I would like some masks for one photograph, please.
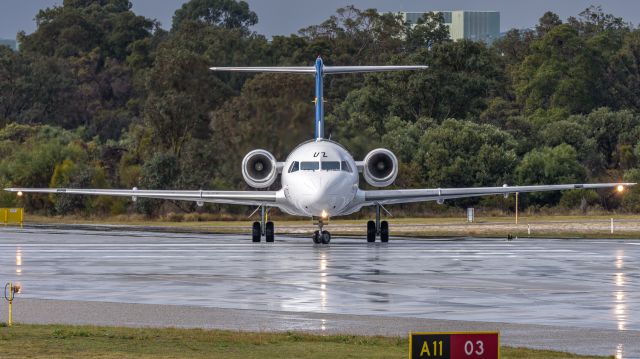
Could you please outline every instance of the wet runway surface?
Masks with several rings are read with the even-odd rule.
[[[25,298],[101,301],[280,311],[392,316],[456,320],[537,324],[613,330],[640,330],[640,240],[569,240],[519,239],[509,242],[502,239],[466,239],[452,240],[392,239],[389,244],[367,244],[364,239],[334,238],[329,246],[313,245],[309,238],[278,237],[275,244],[252,244],[246,235],[174,234],[115,230],[105,231],[41,228],[0,228],[0,279],[4,282],[12,278],[23,285]],[[626,348],[640,353],[640,341],[637,348]]]

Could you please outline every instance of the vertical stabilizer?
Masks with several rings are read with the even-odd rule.
[[[324,68],[322,58],[318,57],[315,63],[315,97],[314,101],[315,107],[315,137],[316,141],[324,138],[324,128],[323,87],[323,76]]]

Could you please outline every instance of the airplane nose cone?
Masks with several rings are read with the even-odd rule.
[[[327,193],[327,191],[319,187],[315,187],[313,191],[309,191],[307,194],[302,197],[302,201],[304,205],[309,212],[314,215],[318,215],[324,210],[331,214],[331,209],[336,206],[335,202],[337,196]]]
[[[348,202],[346,199],[350,196],[351,190],[350,186],[344,179],[339,176],[333,176],[329,175],[310,178],[305,184],[305,191],[300,197],[300,207],[305,209],[309,214],[316,216],[320,216],[323,210],[330,215],[338,214]]]

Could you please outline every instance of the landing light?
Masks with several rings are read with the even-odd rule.
[[[327,214],[326,210],[323,210],[321,214],[321,216],[324,220],[325,219],[328,217],[328,212]]]
[[[617,191],[619,192],[623,192],[624,190],[625,189],[623,185],[618,185],[617,187]]]
[[[21,197],[22,195],[23,197],[23,192],[22,191],[18,191],[17,194],[17,196]]]

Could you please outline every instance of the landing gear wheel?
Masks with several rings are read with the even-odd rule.
[[[389,238],[389,226],[387,221],[383,221],[381,222],[380,231],[380,238],[381,242],[385,243],[388,242]]]
[[[320,237],[321,237],[320,231],[316,230],[313,235],[313,241],[315,244],[319,244],[321,241]]]
[[[266,242],[270,242],[270,243],[274,242],[274,223],[270,221],[266,223],[265,228],[265,238]]]
[[[367,224],[367,242],[375,242],[376,234],[376,229],[375,222],[373,221],[368,221]]]
[[[260,242],[261,240],[261,226],[260,222],[253,222],[252,231],[252,241],[255,242]]]
[[[331,237],[330,232],[326,231],[322,231],[321,240],[322,243],[325,244],[329,244],[331,240]]]

